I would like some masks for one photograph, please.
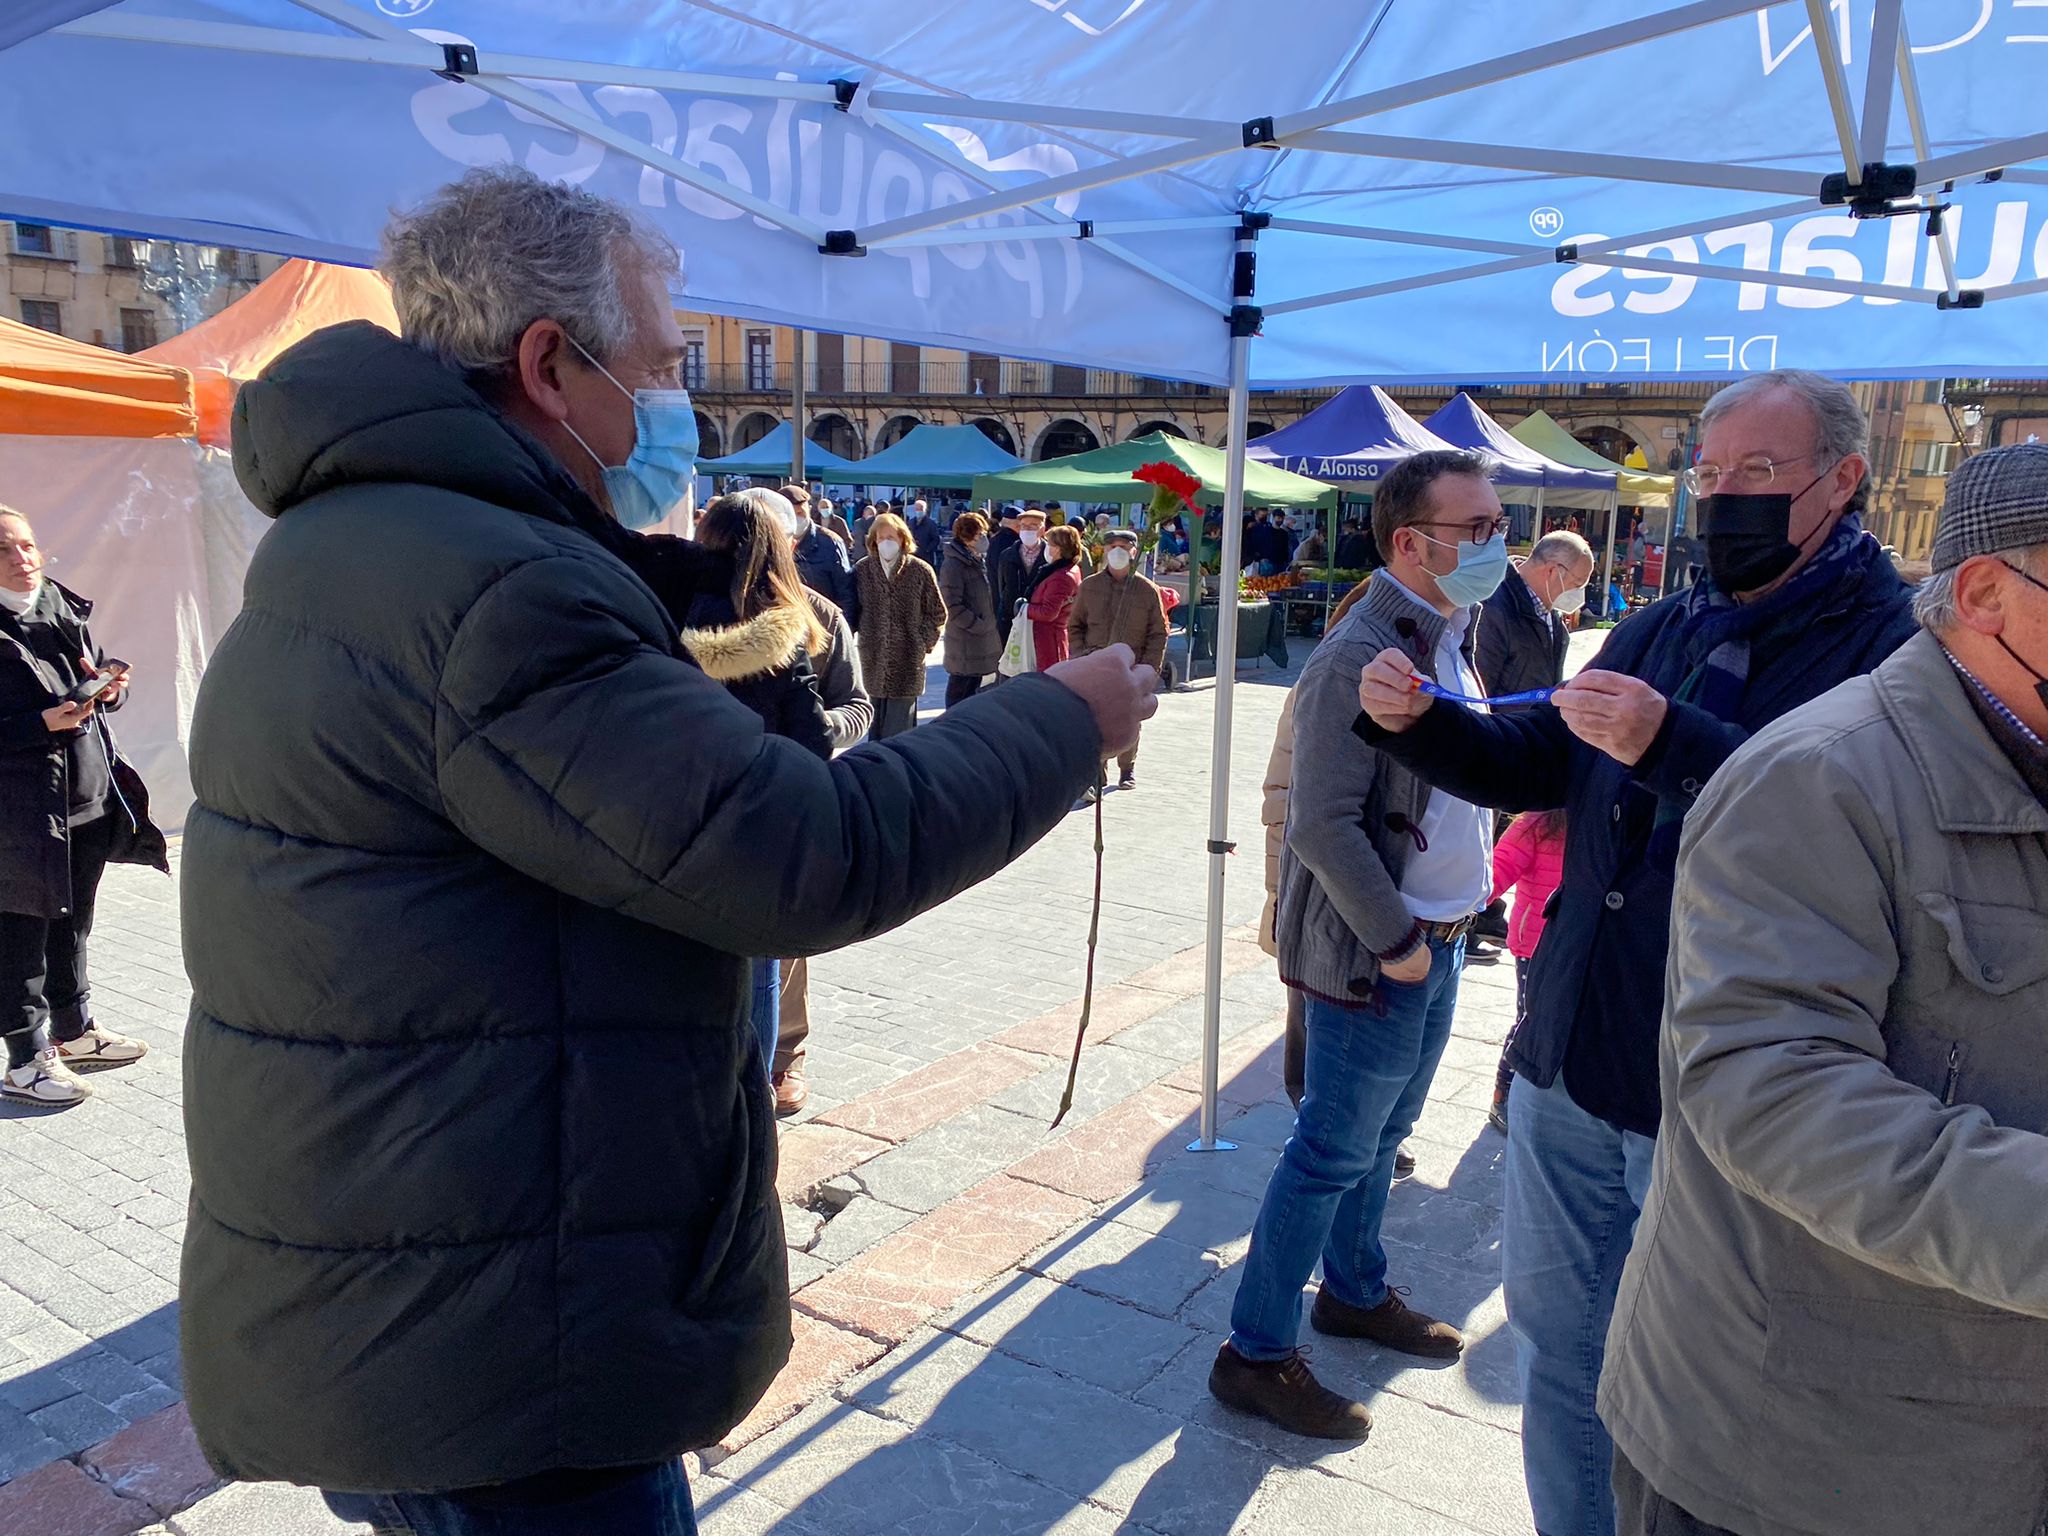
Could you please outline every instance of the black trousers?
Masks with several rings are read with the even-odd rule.
[[[949,709],[976,694],[983,687],[982,678],[978,675],[948,674],[944,706]]]
[[[71,1041],[84,1033],[90,1018],[87,944],[93,923],[97,891],[111,848],[116,810],[69,830],[71,905],[68,914],[54,918],[0,912],[0,1031],[6,1042],[8,1067],[23,1066],[54,1039]]]
[[[874,698],[874,717],[868,740],[879,741],[914,728],[917,722],[918,699],[914,698]]]
[[[1612,1483],[1616,1504],[1616,1536],[1737,1536],[1726,1528],[1710,1525],[1698,1519],[1657,1491],[1617,1448],[1614,1455]]]

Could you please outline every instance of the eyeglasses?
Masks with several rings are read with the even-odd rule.
[[[1504,537],[1510,529],[1510,520],[1504,516],[1496,519],[1478,519],[1466,522],[1424,521],[1409,525],[1415,527],[1456,529],[1464,533],[1467,541],[1476,545],[1485,545],[1496,537]]]
[[[1745,457],[1731,468],[1708,462],[1702,462],[1685,470],[1681,478],[1686,488],[1696,496],[1707,496],[1744,487],[1754,491],[1765,491],[1772,485],[1779,470],[1820,457],[1821,451],[1817,449],[1806,454],[1782,460],[1773,460],[1766,455],[1756,454]]]

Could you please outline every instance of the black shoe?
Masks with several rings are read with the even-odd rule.
[[[1297,1435],[1327,1440],[1360,1441],[1368,1438],[1372,1418],[1364,1406],[1322,1386],[1310,1371],[1300,1350],[1276,1362],[1256,1362],[1243,1357],[1227,1341],[1220,1349],[1209,1378],[1209,1391],[1217,1400],[1238,1411],[1257,1416]]]
[[[1119,778],[1117,788],[1122,791],[1134,790],[1137,785],[1137,781],[1134,769],[1123,771]]]
[[[1497,1088],[1491,1103],[1487,1118],[1490,1126],[1504,1136],[1510,1134],[1506,1112],[1509,1091],[1505,1088]]]
[[[1482,942],[1475,936],[1468,936],[1466,946],[1464,959],[1466,964],[1492,964],[1497,963],[1503,951],[1499,945]]]
[[[1464,1339],[1457,1328],[1406,1307],[1399,1289],[1390,1289],[1385,1300],[1377,1308],[1362,1308],[1343,1303],[1325,1288],[1319,1290],[1309,1318],[1316,1331],[1333,1336],[1363,1339],[1406,1354],[1433,1359],[1456,1359],[1462,1352]]]
[[[1412,1176],[1417,1169],[1417,1158],[1405,1142],[1397,1150],[1395,1162],[1395,1175],[1397,1179]]]
[[[1097,803],[1100,797],[1099,791],[1094,786],[1084,791],[1071,809],[1080,810],[1093,806]]]

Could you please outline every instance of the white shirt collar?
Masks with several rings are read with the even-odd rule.
[[[1439,643],[1439,649],[1457,650],[1461,647],[1463,637],[1470,620],[1470,610],[1461,607],[1448,616],[1440,615],[1433,605],[1423,600],[1393,575],[1390,567],[1382,567],[1370,578],[1375,581],[1385,581],[1415,606],[1433,615],[1441,617],[1444,625],[1444,634]]]

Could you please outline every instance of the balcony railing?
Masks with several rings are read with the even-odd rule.
[[[812,362],[806,369],[806,388],[816,395],[918,395],[1006,397],[1201,396],[1223,394],[1212,386],[1138,376],[1126,373],[1010,359],[981,361],[886,361],[836,364]],[[793,382],[793,365],[738,363],[686,369],[687,387],[704,394],[788,394]]]

